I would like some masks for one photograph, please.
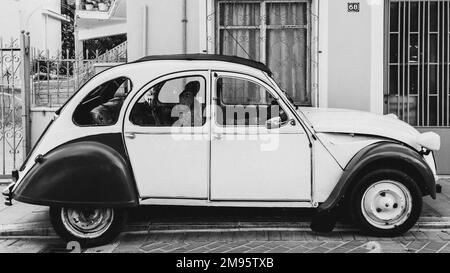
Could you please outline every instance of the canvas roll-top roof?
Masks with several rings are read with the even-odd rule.
[[[146,56],[134,62],[141,62],[163,60],[176,60],[199,61],[221,61],[233,63],[240,64],[252,67],[263,71],[272,76],[272,72],[265,64],[253,60],[247,59],[241,57],[224,55],[210,54],[175,54],[173,55],[158,55]]]

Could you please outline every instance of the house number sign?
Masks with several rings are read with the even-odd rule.
[[[358,2],[354,2],[352,3],[348,3],[348,12],[360,12],[360,3]]]

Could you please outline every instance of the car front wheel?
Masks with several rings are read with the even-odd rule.
[[[87,247],[105,244],[111,242],[121,231],[125,225],[127,217],[125,210],[110,208],[70,208],[50,207],[50,216],[52,224],[57,234],[63,239],[68,242],[73,241],[79,242],[81,246]]]
[[[422,207],[422,194],[416,182],[408,175],[400,171],[388,169],[374,170],[360,179],[350,194],[351,214],[353,221],[365,231],[372,235],[391,237],[400,235],[404,233],[414,226],[420,215]]]

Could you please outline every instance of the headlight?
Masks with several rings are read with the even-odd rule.
[[[440,148],[440,136],[437,134],[433,132],[427,132],[418,135],[416,140],[419,145],[429,150],[436,151],[438,151]]]

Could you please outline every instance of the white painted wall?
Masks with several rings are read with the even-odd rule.
[[[383,78],[384,38],[383,34],[384,26],[384,0],[360,0],[360,13],[348,12],[348,0],[319,0],[319,50],[321,51],[319,59],[319,96],[322,100],[319,106],[324,107],[346,108],[383,113]]]
[[[129,0],[127,3],[127,34],[129,47],[128,52],[129,60],[131,61],[147,55],[170,54],[183,53],[183,26],[182,19],[183,11],[182,7],[183,0],[171,0],[169,5],[168,1],[158,0]],[[200,16],[200,8],[203,7],[205,11],[204,0],[187,0],[187,53],[197,53],[203,51],[200,48],[200,28],[206,22],[200,22],[200,18],[205,16]],[[204,36],[207,31],[203,31]]]
[[[60,4],[60,0],[1,0],[0,17],[0,37],[3,37],[3,40],[10,40],[10,38],[18,39],[20,36],[20,31],[23,30],[30,32],[31,36],[31,45],[42,50],[49,49],[52,55],[61,49],[61,22],[60,20],[46,14],[48,9],[57,13],[61,13]]]

